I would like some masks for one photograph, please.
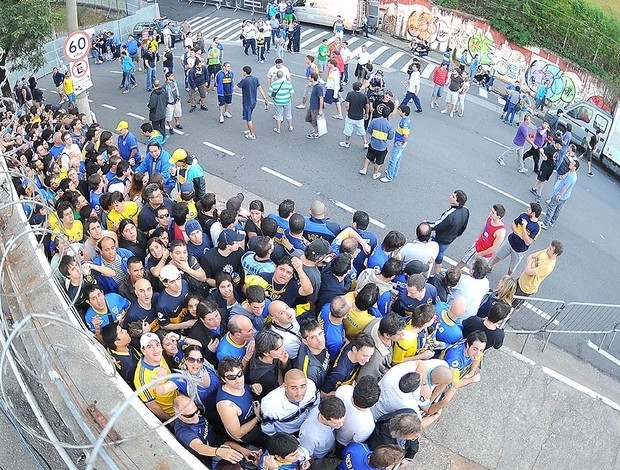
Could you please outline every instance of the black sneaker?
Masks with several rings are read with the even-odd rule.
[[[172,135],[174,134],[174,130],[173,128],[169,128],[169,134]]]
[[[196,107],[195,104],[193,107],[192,105],[189,111],[189,113],[193,113],[195,111]]]
[[[201,110],[208,111],[208,107],[203,105],[200,106]]]
[[[588,172],[587,175],[588,177],[592,177],[594,176],[593,172]]]

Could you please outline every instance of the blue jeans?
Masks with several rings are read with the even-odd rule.
[[[123,87],[125,91],[129,90],[130,86],[135,84],[136,82],[132,72],[130,71],[128,72],[123,72]]]
[[[514,119],[516,112],[516,106],[518,105],[509,102],[504,121],[506,123],[514,124]]]
[[[435,260],[436,264],[440,265],[443,263],[444,255],[450,244],[445,244],[440,242],[435,238],[433,236],[433,240],[437,242],[439,246],[439,249],[438,254]]]
[[[408,91],[407,92],[405,96],[402,101],[401,105],[405,105],[411,100],[413,100],[417,110],[420,111],[422,110],[421,102],[416,94]]]
[[[146,71],[146,86],[147,90],[151,90],[153,87],[153,83],[156,78],[156,71],[155,67],[151,67],[153,68],[147,68]]]
[[[389,161],[388,167],[386,171],[386,178],[391,181],[397,176],[400,167],[401,159],[402,155],[407,144],[399,145],[395,143],[392,148]]]
[[[560,200],[558,201],[554,195],[551,199],[547,207],[547,214],[543,223],[544,225],[549,226],[554,224],[559,216],[559,215],[566,200]]]

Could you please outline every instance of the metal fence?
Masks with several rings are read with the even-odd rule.
[[[533,334],[541,334],[545,336],[543,351],[553,335],[580,335],[580,339],[596,344],[599,349],[611,349],[616,336],[620,331],[620,305],[577,302],[565,302],[560,300],[529,297],[515,297],[522,301],[521,305],[512,313],[508,321],[510,328],[506,329],[507,333],[527,335],[520,352],[524,352],[529,337]]]

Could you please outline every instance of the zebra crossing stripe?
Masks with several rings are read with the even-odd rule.
[[[314,42],[320,39],[324,36],[329,34],[331,33],[327,31],[323,31],[311,37],[305,41],[304,41],[300,44],[301,48],[305,48]],[[318,44],[316,47],[317,51],[318,49]]]
[[[488,98],[488,93],[486,89],[482,87],[479,87],[478,92],[479,96],[483,97],[484,98]]]
[[[374,43],[371,41],[367,41],[352,51],[352,56],[354,56],[360,53],[361,51],[362,46],[367,45],[365,46],[369,47]],[[350,45],[350,42],[349,43]]]
[[[421,74],[421,77],[427,79],[431,76],[435,66],[431,63],[428,63]]]
[[[389,68],[390,67],[400,59],[404,54],[404,52],[394,52],[392,56],[386,61],[382,64],[380,65],[385,68]]]
[[[204,28],[208,25],[220,19],[219,17],[208,17],[204,18],[201,18],[197,21],[190,21],[190,25],[192,29],[192,31],[196,29]]]
[[[381,55],[391,47],[387,46],[380,46],[377,50],[371,53],[371,62],[373,62]],[[380,65],[383,66],[383,64]]]
[[[233,20],[222,24],[216,28],[204,31],[202,35],[207,36],[210,38],[220,35],[227,35],[234,30],[238,28],[237,20]]]
[[[300,37],[301,40],[309,34],[315,31],[315,29],[313,28],[310,28],[302,30]]]

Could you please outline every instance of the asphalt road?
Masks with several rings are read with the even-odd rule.
[[[493,203],[502,203],[507,209],[505,220],[508,225],[532,199],[529,190],[535,179],[530,161],[528,174],[518,174],[516,159],[501,168],[495,159],[513,139],[516,128],[502,124],[498,118],[501,108],[495,95],[481,96],[474,85],[466,102],[465,116],[450,118],[429,106],[431,90],[428,80],[423,79],[421,94],[424,110],[422,114],[412,113],[412,133],[397,179],[387,184],[359,175],[365,153],[360,140],[353,138],[350,149],[341,148],[343,122],[332,119],[335,107],[327,106],[328,133],[317,140],[305,139],[311,127],[304,122],[305,110],[293,110],[294,132],[273,133],[273,106],[266,112],[259,102],[254,114],[257,139],[251,142],[243,138],[245,126],[241,118],[241,96],[235,96],[232,108],[233,118],[219,124],[215,93],[208,96],[209,111],[188,112],[190,106],[184,104],[183,135],[174,134],[165,146],[170,152],[181,146],[195,154],[208,172],[276,203],[286,198],[296,200],[298,212],[305,213],[311,200],[319,198],[327,204],[329,217],[343,224],[351,221],[350,209],[364,209],[377,222],[371,226],[380,238],[391,229],[398,229],[412,239],[416,225],[423,219],[435,220],[449,205],[448,197],[456,188],[466,191],[471,215],[468,229],[448,250],[447,257],[457,260],[478,235]],[[620,304],[620,296],[613,286],[620,273],[620,257],[617,245],[620,221],[616,204],[620,192],[617,179],[595,165],[595,178],[587,178],[585,165],[580,169],[578,182],[555,227],[541,234],[531,250],[544,249],[552,239],[560,239],[566,248],[554,272],[543,284],[539,292],[540,297],[573,301]],[[139,135],[139,126],[148,115],[144,73],[137,73],[138,87],[123,95],[118,87],[121,78],[119,62],[111,62],[92,67],[94,86],[89,92],[93,111],[104,128],[114,129],[120,119],[128,120],[133,131]],[[250,14],[168,1],[161,3],[162,13],[179,20],[187,17],[197,25],[211,14],[231,21],[217,20],[219,28],[203,26],[207,39],[212,31],[225,39],[233,39],[237,22]],[[243,65],[250,65],[263,86],[267,84],[265,76],[275,57],[272,52],[263,65],[243,54],[239,41],[224,41],[226,60],[231,62],[238,82]],[[285,63],[291,70],[298,103],[304,88],[304,55],[320,42],[320,28],[316,28],[301,39],[308,38],[307,51],[285,55]],[[396,69],[385,69],[388,86],[399,100],[404,96],[406,74],[400,71],[407,59],[400,56]],[[375,63],[385,63],[397,53],[395,48],[378,51],[381,41],[371,38],[370,52],[380,52]],[[553,339],[567,349],[579,354],[574,337]],[[490,277],[492,286],[507,271],[505,261],[496,266]],[[618,368],[607,359],[594,357],[602,369],[614,374]],[[182,85],[181,61],[176,59],[177,80]],[[610,351],[620,358],[620,345],[617,341]],[[549,197],[552,189],[549,183],[544,194]],[[182,52],[178,46],[174,54],[179,57]]]

